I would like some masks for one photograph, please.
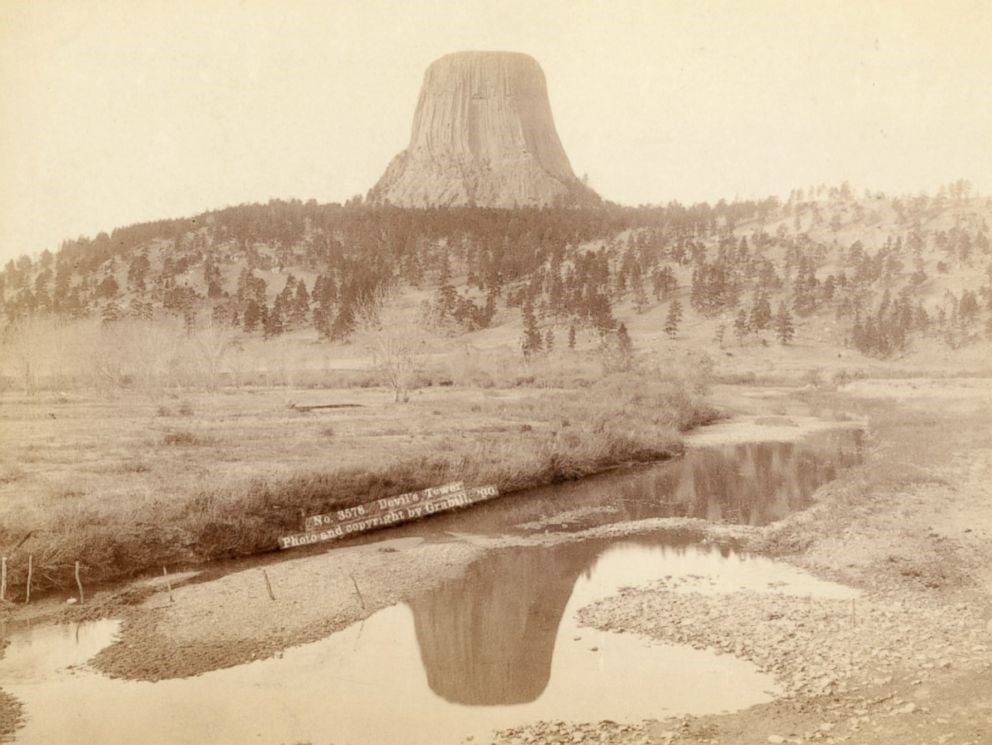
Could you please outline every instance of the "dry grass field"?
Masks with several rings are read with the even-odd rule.
[[[611,375],[579,388],[435,386],[415,390],[409,403],[394,403],[392,393],[384,388],[310,389],[280,387],[145,393],[121,391],[112,396],[84,393],[7,394],[0,406],[0,425],[5,439],[0,468],[0,542],[9,558],[11,592],[22,594],[26,557],[33,555],[35,591],[72,585],[74,561],[81,561],[87,582],[110,580],[169,565],[194,563],[273,549],[278,536],[298,529],[301,515],[458,479],[472,484],[497,483],[503,492],[586,475],[623,463],[665,458],[681,449],[680,432],[715,415],[675,380],[648,373]],[[308,405],[337,405],[343,407],[300,411]]]

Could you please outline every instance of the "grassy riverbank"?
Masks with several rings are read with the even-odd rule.
[[[6,397],[0,410],[0,425],[8,442],[0,468],[0,544],[9,561],[9,599],[23,597],[28,554],[34,557],[33,592],[74,586],[73,565],[80,560],[85,583],[119,579],[149,570],[245,555],[274,548],[277,536],[300,529],[301,516],[457,479],[471,484],[496,483],[503,493],[595,473],[623,463],[664,459],[681,450],[680,432],[713,418],[715,413],[689,393],[681,382],[625,373],[576,389],[489,389],[450,387],[424,389],[408,404],[393,404],[391,393],[376,389],[248,389],[184,395],[96,397],[52,395],[38,399]],[[351,405],[301,413],[288,403]]]

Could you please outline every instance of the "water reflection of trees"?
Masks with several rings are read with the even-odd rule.
[[[848,435],[833,442],[832,448],[786,443],[749,443],[691,450],[677,461],[614,481],[606,494],[599,495],[619,507],[623,518],[632,520],[663,516],[678,516],[756,525],[765,524],[782,518],[792,512],[809,506],[812,495],[819,486],[836,477],[838,469],[860,461],[860,445]]]
[[[837,475],[839,469],[861,462],[862,433],[848,429],[800,443],[750,443],[688,450],[683,457],[655,466],[614,472],[576,482],[568,483],[508,496],[466,512],[432,518],[431,529],[491,533],[505,532],[521,525],[543,520],[547,529],[555,530],[560,519],[577,528],[626,520],[636,520],[657,517],[691,517],[755,525],[766,524],[810,505],[814,490]],[[580,519],[567,519],[567,515],[587,511]]]

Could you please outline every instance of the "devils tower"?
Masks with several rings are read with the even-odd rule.
[[[526,54],[502,52],[460,52],[441,57],[427,68],[415,113],[409,146],[393,159],[369,195],[371,202],[410,207],[469,205],[510,208],[518,206],[576,205],[599,201],[597,196],[575,176],[554,125],[544,74],[536,60]]]

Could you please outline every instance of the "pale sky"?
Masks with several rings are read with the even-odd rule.
[[[848,180],[857,187],[903,193],[934,189],[963,176],[985,194],[992,192],[992,3],[987,0],[688,1],[426,0],[404,3],[379,0],[0,0],[0,260],[57,248],[61,240],[133,223],[273,198],[338,201],[369,190],[394,155],[406,146],[422,75],[429,62],[454,50],[487,49],[529,52],[544,67],[557,128],[573,166],[604,198],[631,204],[789,194],[792,187]]]

